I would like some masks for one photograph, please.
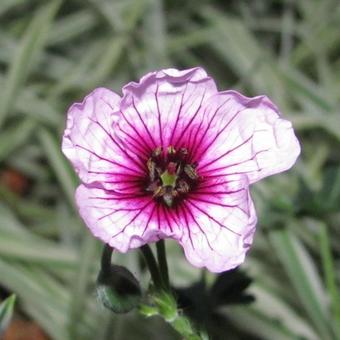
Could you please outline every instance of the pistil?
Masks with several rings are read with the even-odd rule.
[[[170,173],[167,169],[166,171],[162,173],[160,177],[162,182],[162,185],[165,186],[169,186],[175,188],[176,184],[177,177],[176,174],[172,173]]]
[[[199,177],[196,170],[197,164],[191,164],[187,163],[187,158],[188,152],[186,148],[181,148],[177,150],[172,146],[168,146],[165,154],[162,147],[158,147],[154,149],[147,163],[147,167],[149,175],[149,182],[145,190],[152,193],[152,195],[155,199],[160,201],[170,208],[174,205],[177,200],[190,192],[197,183]]]

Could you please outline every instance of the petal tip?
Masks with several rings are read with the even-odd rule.
[[[197,67],[183,70],[179,70],[175,68],[162,69],[160,70],[148,73],[141,78],[138,82],[131,82],[123,87],[123,96],[131,92],[135,94],[142,92],[152,84],[156,83],[158,81],[162,81],[167,82],[171,84],[177,84],[189,82],[195,83],[207,81],[211,82],[213,88],[214,87],[215,92],[217,92],[216,85],[212,79],[202,67]]]

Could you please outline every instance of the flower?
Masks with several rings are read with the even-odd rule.
[[[282,118],[276,106],[265,96],[248,98],[235,91],[218,91],[214,82],[201,67],[185,70],[167,69],[147,74],[138,83],[132,82],[124,86],[122,97],[108,89],[98,87],[81,102],[73,104],[68,112],[67,125],[63,137],[62,150],[72,163],[82,182],[76,192],[76,200],[81,216],[94,235],[120,252],[124,252],[164,238],[175,239],[180,243],[189,262],[198,267],[204,267],[213,272],[222,272],[235,267],[242,263],[253,239],[257,219],[248,186],[264,177],[289,169],[294,164],[300,152],[300,146],[294,134],[291,123]]]

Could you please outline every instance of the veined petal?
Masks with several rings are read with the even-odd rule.
[[[159,146],[165,147],[175,144],[178,139],[183,133],[188,124],[197,114],[208,98],[217,93],[216,84],[200,67],[188,70],[182,71],[171,69],[151,73],[142,78],[139,83],[131,83],[124,87],[123,92],[123,97],[121,103],[121,111],[122,119],[119,120],[115,130],[118,137],[122,139],[127,145],[136,145],[136,138],[140,144],[140,152],[146,154],[150,153],[153,149]]]
[[[290,122],[282,118],[277,108],[267,97],[263,96],[248,98],[234,91],[224,91],[209,99],[208,107],[205,112],[205,119],[209,121],[208,128],[203,129],[201,143],[195,145],[196,157],[200,157],[199,172],[202,176],[223,176],[227,174],[243,173],[247,175],[251,184],[265,177],[289,169],[295,162],[300,152],[300,146]]]
[[[166,237],[179,238],[182,234],[182,230],[173,220],[164,209],[161,205],[156,204],[152,197],[143,195],[119,193],[112,190],[108,190],[80,185],[76,192],[76,200],[81,216],[93,234],[104,242],[121,252],[125,252],[130,249],[137,248],[149,242],[154,242]]]
[[[253,203],[249,194],[247,177],[243,175],[233,175],[214,179],[207,179],[196,192],[193,192],[181,207],[182,222],[185,227],[183,236],[178,240],[184,249],[187,259],[194,265],[198,267],[204,267],[213,272],[221,272],[234,268],[243,262],[245,255],[251,244],[255,230],[256,221],[257,221]]]
[[[119,251],[124,252],[141,246],[149,242],[154,242],[164,238],[171,238],[177,240],[183,246],[187,259],[194,265],[198,267],[207,267],[210,271],[219,272],[233,268],[243,262],[244,257],[252,242],[252,238],[255,231],[256,217],[252,201],[249,195],[246,176],[228,176],[227,178],[210,180],[204,184],[200,190],[193,194],[182,204],[175,209],[167,209],[164,205],[158,204],[150,197],[118,193],[98,188],[90,188],[83,185],[79,186],[76,193],[76,199],[81,216],[93,234]]]
[[[73,164],[81,179],[84,183],[111,189],[126,191],[127,190],[135,190],[131,183],[138,182],[144,175],[145,167],[144,160],[142,161],[137,157],[135,152],[126,147],[113,133],[113,126],[119,115],[119,105],[120,97],[110,90],[103,88],[98,88],[88,95],[83,102],[72,105],[68,112],[67,125],[63,136],[62,149],[64,153],[70,160]]]

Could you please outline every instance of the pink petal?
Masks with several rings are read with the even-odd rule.
[[[138,182],[145,174],[145,160],[140,160],[136,155],[135,150],[132,151],[124,146],[113,133],[113,126],[115,122],[119,117],[119,105],[120,97],[110,90],[103,88],[98,88],[88,95],[83,102],[72,105],[68,112],[67,124],[63,138],[62,149],[65,155],[70,159],[83,182],[85,183],[116,190],[126,191],[131,189],[135,190],[133,184]]]
[[[196,192],[192,193],[189,198],[180,208],[184,229],[184,233],[179,242],[183,246],[187,260],[197,267],[204,267],[213,272],[221,272],[234,268],[243,262],[246,253],[251,245],[257,219],[252,200],[249,194],[247,177],[243,175],[235,175],[222,178],[214,179],[207,179]]]
[[[180,137],[191,119],[193,119],[208,98],[217,93],[216,87],[214,82],[200,67],[188,70],[182,71],[171,69],[150,73],[142,78],[139,83],[131,83],[124,87],[123,92],[123,97],[121,103],[121,110],[122,118],[118,123],[115,130],[118,137],[125,142],[128,146],[139,148],[139,153],[145,155],[149,154],[155,148],[159,146],[167,147],[174,144]]]
[[[201,176],[223,176],[229,174],[238,174],[242,173],[247,175],[251,184],[265,177],[289,169],[295,162],[300,152],[300,146],[289,121],[282,119],[277,108],[267,97],[263,96],[248,98],[234,91],[226,91],[211,97],[205,114],[210,126],[202,132],[202,142],[196,146],[196,157],[200,157],[199,172]]]
[[[139,247],[149,242],[154,242],[167,237],[180,238],[183,232],[178,226],[168,220],[168,215],[161,206],[156,204],[152,197],[143,195],[118,193],[114,191],[80,185],[77,190],[76,195],[76,199],[81,216],[94,236],[109,244],[114,248],[121,252],[125,252],[131,249]]]
[[[149,242],[154,242],[164,238],[171,238],[177,240],[183,246],[187,260],[197,267],[204,267],[213,272],[221,272],[235,267],[243,262],[245,255],[251,244],[255,230],[256,216],[252,201],[249,195],[246,176],[240,175],[235,175],[220,179],[210,180],[202,184],[202,188],[193,194],[185,202],[174,209],[168,209],[161,204],[156,204],[152,198],[143,196],[119,193],[98,188],[90,188],[84,185],[79,186],[76,193],[76,199],[81,216],[93,234],[104,242],[121,252],[125,252],[131,249],[139,247]]]

